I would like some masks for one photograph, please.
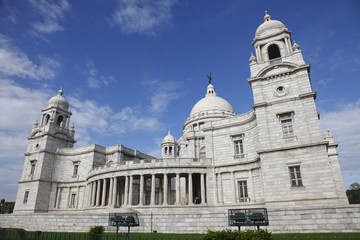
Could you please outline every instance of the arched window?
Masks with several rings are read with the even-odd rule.
[[[48,113],[45,118],[45,125],[47,125],[49,121],[50,117],[50,116]]]
[[[269,46],[268,49],[269,60],[270,60],[281,57],[280,51],[278,46],[275,44],[273,44]]]
[[[173,154],[172,153],[172,147],[169,147],[169,155]]]
[[[164,151],[166,156],[167,154],[167,147],[166,146]]]
[[[63,121],[63,116],[60,115],[57,119],[57,125],[60,126]]]

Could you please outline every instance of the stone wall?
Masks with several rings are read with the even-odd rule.
[[[360,205],[349,205],[329,208],[292,208],[268,209],[269,223],[268,230],[274,233],[287,232],[360,232]],[[140,227],[135,227],[130,231],[139,232],[147,232],[156,231],[160,233],[205,233],[208,229],[215,230],[220,230],[229,228],[227,220],[227,208],[196,207],[187,207],[180,210],[179,208],[162,208],[161,214],[158,208],[137,208],[140,223]],[[91,226],[101,225],[106,227],[106,231],[115,231],[115,227],[108,227],[108,212],[103,210],[96,212],[77,212],[38,213],[16,214],[6,214],[0,215],[0,228],[22,228],[28,231],[38,231],[87,232]],[[124,227],[120,227],[120,231],[125,232],[128,230]]]

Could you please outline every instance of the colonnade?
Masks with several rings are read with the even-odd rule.
[[[124,206],[165,205],[181,205],[206,204],[207,200],[207,175],[204,173],[165,173],[163,174],[141,174],[124,176],[106,177],[91,181],[87,184],[85,194],[87,207],[112,207],[116,208]]]

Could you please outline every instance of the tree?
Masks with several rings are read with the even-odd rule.
[[[15,202],[6,202],[5,199],[1,199],[0,202],[0,214],[11,213],[12,213],[14,208]]]
[[[356,182],[357,183],[353,183],[350,185],[350,189],[346,191],[347,196],[350,204],[359,204],[360,202],[360,184]]]

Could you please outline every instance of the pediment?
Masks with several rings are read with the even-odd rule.
[[[64,139],[68,139],[72,137],[67,133],[63,132],[56,132],[55,135],[56,137]]]
[[[260,78],[264,78],[285,73],[291,72],[298,67],[297,65],[292,63],[286,62],[282,62],[278,63],[272,64],[268,66],[260,72],[258,73],[257,77]]]
[[[37,136],[42,136],[43,134],[44,133],[40,130],[36,130],[38,131],[34,131],[30,136],[30,138],[39,137]]]

